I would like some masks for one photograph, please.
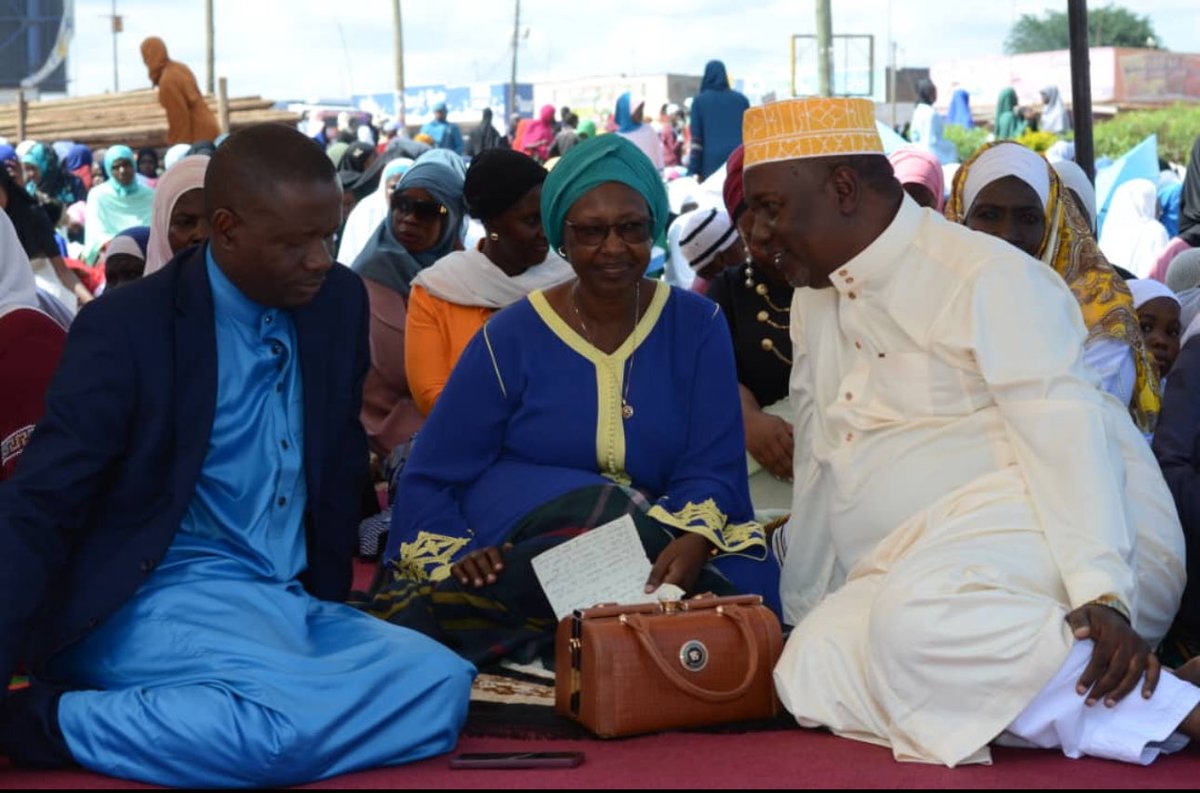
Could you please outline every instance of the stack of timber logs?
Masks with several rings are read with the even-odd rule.
[[[118,144],[128,145],[135,149],[142,147],[168,147],[166,114],[159,104],[154,88],[134,91],[34,102],[27,103],[24,138],[50,143],[59,140],[75,141],[95,148]],[[228,99],[230,131],[255,123],[274,121],[295,124],[301,116],[293,112],[273,109],[273,101],[254,96]],[[0,135],[15,143],[18,139],[18,106],[16,102],[0,107]],[[207,104],[218,119],[218,97],[205,96]]]

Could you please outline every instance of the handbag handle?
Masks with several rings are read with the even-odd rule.
[[[759,651],[752,632],[744,615],[738,610],[728,611],[723,608],[718,608],[718,613],[733,620],[750,649],[747,673],[741,683],[731,691],[714,691],[703,688],[687,680],[663,658],[651,639],[642,616],[637,614],[630,614],[622,618],[621,622],[632,629],[643,648],[661,672],[677,687],[696,698],[712,703],[722,703],[732,701],[745,694],[753,684],[759,661]]]

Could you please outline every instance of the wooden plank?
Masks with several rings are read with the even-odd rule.
[[[18,133],[19,109],[15,103],[0,106],[0,134],[11,138],[49,141],[72,140],[94,147],[122,143],[135,147],[148,146],[165,147],[167,121],[153,88],[131,91],[42,101],[26,104],[24,135]],[[271,100],[255,95],[228,99],[229,128],[236,129],[250,124],[272,121],[290,123],[299,122],[300,116],[289,111],[275,109]],[[217,96],[205,96],[206,104],[216,113],[221,112]]]

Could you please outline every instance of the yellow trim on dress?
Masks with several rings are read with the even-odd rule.
[[[719,508],[711,497],[700,503],[689,502],[681,509],[673,513],[656,504],[649,510],[648,515],[658,521],[679,530],[700,534],[705,537],[722,553],[743,555],[761,560],[767,557],[766,535],[763,527],[755,522],[730,524],[726,515]]]
[[[471,537],[455,537],[420,531],[412,543],[402,543],[394,565],[400,577],[406,580],[418,582],[425,581],[438,582],[449,577],[451,567],[457,554],[471,541]]]
[[[572,327],[552,308],[541,290],[531,292],[528,298],[535,311],[551,331],[571,349],[593,364],[596,371],[597,397],[597,424],[596,439],[599,473],[620,485],[629,485],[631,480],[625,469],[626,445],[621,401],[626,361],[645,340],[659,320],[670,294],[670,287],[662,282],[656,282],[654,295],[645,313],[633,331],[613,353],[607,354],[595,347]]]

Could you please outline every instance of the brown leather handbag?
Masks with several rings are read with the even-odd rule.
[[[783,647],[779,622],[758,596],[748,595],[633,605],[605,605],[579,611],[559,622],[556,638],[556,712],[577,721],[600,737],[616,737],[656,731],[775,717],[780,712],[771,674]]]

